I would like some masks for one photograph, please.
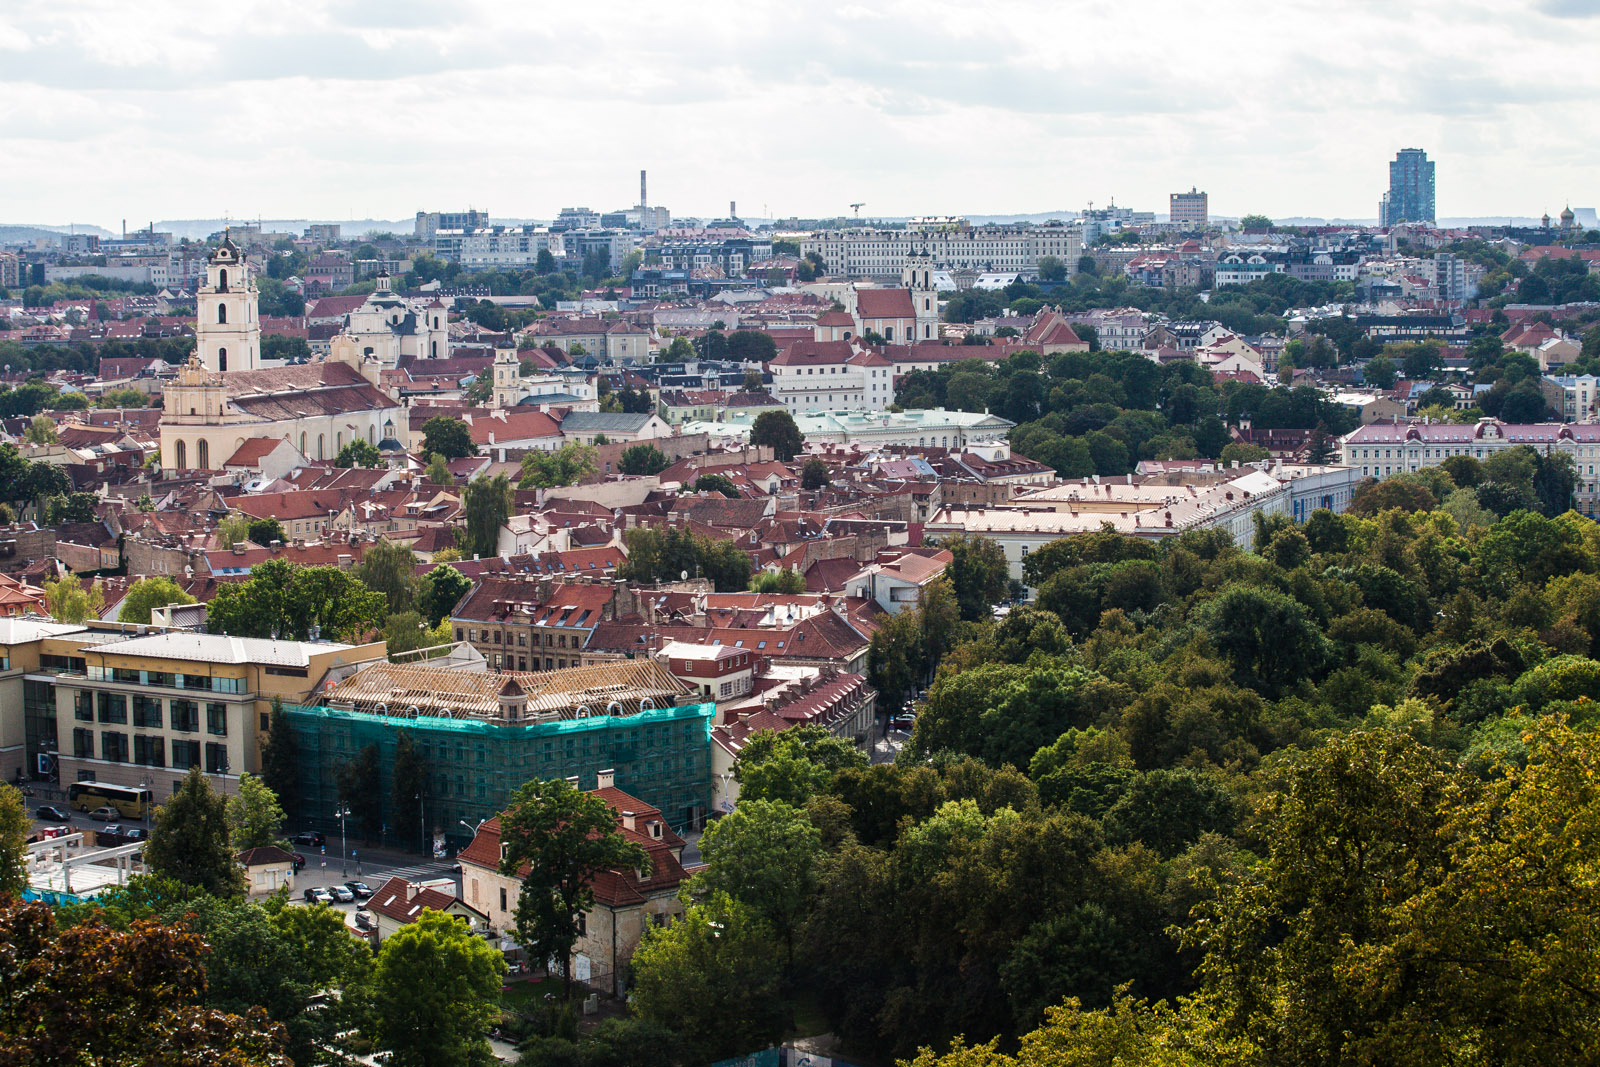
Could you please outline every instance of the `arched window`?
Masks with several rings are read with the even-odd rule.
[[[187,468],[187,455],[186,442],[179,440],[176,444],[174,457],[176,466],[175,469],[182,470]]]
[[[206,470],[210,470],[209,457],[209,442],[202,438],[197,444],[197,465],[199,469]]]
[[[319,433],[317,441],[317,459],[321,460],[325,458],[325,435]]]
[[[228,278],[226,269],[221,269],[219,272],[219,282],[218,287],[219,291],[227,292],[228,286]]]
[[[218,371],[227,371],[227,350],[224,348],[218,348]]]
[[[307,434],[303,431],[300,436],[299,450],[304,457],[306,455],[307,445]]]
[[[227,321],[226,304],[218,304],[218,318],[217,320],[219,324],[226,324]]]
[[[375,432],[373,427],[370,424],[367,431],[369,444],[375,444]]]
[[[335,450],[337,454],[343,448],[342,431],[336,432]]]

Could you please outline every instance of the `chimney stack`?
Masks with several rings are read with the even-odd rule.
[[[646,171],[641,168],[640,175],[640,204],[641,208],[648,206],[646,176]]]
[[[614,788],[614,777],[615,773],[614,769],[606,769],[597,772],[597,788],[601,789]]]

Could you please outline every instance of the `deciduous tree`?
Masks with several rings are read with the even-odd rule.
[[[428,420],[423,427],[423,452],[440,455],[450,460],[478,454],[478,448],[471,438],[470,428],[460,419],[445,415],[438,415]]]
[[[500,951],[470,930],[464,920],[426,908],[417,919],[385,939],[377,958],[373,979],[376,1044],[391,1053],[395,1067],[484,1067],[497,1062],[486,1035],[499,1016],[499,1000],[505,965]]]
[[[170,799],[156,809],[148,842],[144,850],[144,859],[151,872],[220,897],[242,895],[246,889],[243,870],[235,863],[225,799],[214,790],[198,766],[193,766]]]
[[[169,578],[162,576],[153,576],[140,579],[128,590],[118,614],[118,621],[136,623],[150,623],[153,609],[173,605],[193,604],[196,600]]]
[[[521,889],[515,911],[515,938],[533,960],[555,960],[570,998],[572,978],[569,958],[578,935],[578,919],[594,906],[593,878],[603,870],[636,868],[647,859],[643,848],[628,841],[617,828],[617,814],[601,797],[574,789],[565,779],[534,780],[515,790],[508,808],[500,817],[502,852],[500,872],[521,879]]]

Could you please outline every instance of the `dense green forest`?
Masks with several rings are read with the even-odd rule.
[[[1286,389],[1230,381],[1217,385],[1208,370],[1188,361],[1162,366],[1141,355],[1126,353],[1069,353],[1043,357],[1024,350],[996,364],[970,359],[934,371],[918,370],[905,375],[897,387],[896,402],[907,409],[943,407],[966,411],[989,411],[1018,423],[1009,436],[1015,452],[1053,467],[1066,478],[1130,473],[1141,459],[1221,458],[1230,441],[1228,426],[1248,417],[1256,427],[1318,430],[1323,440],[1355,429],[1355,415],[1310,387]]]
[[[1024,1052],[1022,1063],[1103,1063],[1120,1047],[1127,1063],[1555,1062],[1600,1040],[1595,984],[1596,747],[1591,732],[1600,673],[1600,527],[1572,512],[1551,518],[1527,510],[1465,526],[1449,513],[1387,509],[1365,518],[1320,512],[1304,527],[1262,523],[1252,553],[1214,532],[1192,532],[1159,546],[1105,532],[1062,540],[1027,560],[1040,605],[1015,610],[1000,624],[921,620],[951,635],[908,746],[895,765],[783,773],[825,845],[800,929],[796,989],[816,996],[849,1048],[902,1057],[960,1036],[1010,1049],[1068,998]],[[948,1064],[1002,1062],[969,1051]]]

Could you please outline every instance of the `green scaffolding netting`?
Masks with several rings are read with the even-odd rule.
[[[511,726],[477,720],[379,715],[320,706],[284,705],[295,738],[300,774],[293,822],[326,831],[338,829],[339,768],[354,764],[365,747],[376,746],[378,771],[375,828],[346,823],[350,838],[414,849],[425,835],[442,834],[457,846],[471,836],[470,827],[502,810],[511,792],[529,780],[577,777],[579,789],[595,789],[599,771],[613,769],[616,787],[660,809],[668,822],[678,827],[698,824],[709,806],[711,787],[709,728],[716,712],[712,703],[653,709],[629,716],[599,716]],[[395,798],[393,776],[396,742],[402,729],[409,733],[427,768],[427,788],[421,800]]]

